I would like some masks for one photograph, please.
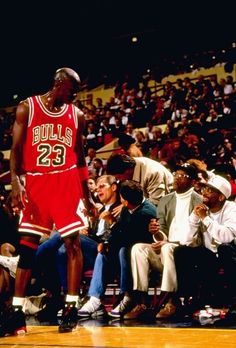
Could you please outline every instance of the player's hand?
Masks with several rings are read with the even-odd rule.
[[[25,209],[25,205],[28,201],[26,192],[24,187],[18,178],[11,183],[12,187],[11,196],[11,205],[12,209],[15,214],[19,214],[21,210]]]

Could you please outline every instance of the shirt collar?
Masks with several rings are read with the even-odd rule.
[[[141,204],[137,206],[133,209],[128,209],[129,213],[132,214],[144,203],[145,199],[144,197],[143,200]]]

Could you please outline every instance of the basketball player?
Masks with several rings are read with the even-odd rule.
[[[52,229],[56,228],[64,239],[68,260],[68,293],[65,300],[65,306],[61,322],[59,326],[59,332],[71,332],[77,325],[77,310],[76,306],[83,262],[78,231],[86,226],[86,220],[84,216],[84,191],[87,187],[88,172],[83,151],[82,135],[84,124],[84,117],[82,112],[76,107],[72,103],[80,84],[80,79],[77,73],[69,68],[61,68],[55,73],[53,86],[46,94],[30,97],[19,103],[16,112],[16,118],[13,129],[13,143],[11,151],[10,162],[12,193],[12,207],[17,213],[22,211],[22,219],[19,225],[19,231],[21,235],[20,246],[20,257],[15,282],[15,291],[11,308],[4,313],[4,318],[0,322],[0,335],[4,336],[26,332],[25,316],[22,310],[24,304],[26,289],[31,277],[31,269],[40,238],[45,234],[49,235]],[[23,174],[25,178],[25,186],[21,179]]]

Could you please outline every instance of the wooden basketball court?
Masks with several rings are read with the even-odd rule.
[[[29,326],[27,335],[21,336],[0,338],[0,348],[14,347],[27,348],[31,347],[38,348],[60,348],[75,347],[88,348],[92,347],[103,348],[123,348],[144,347],[150,348],[154,347],[161,348],[180,348],[199,347],[203,348],[236,347],[236,330],[226,329],[178,328],[133,327],[80,327],[71,333],[59,334],[57,326]]]

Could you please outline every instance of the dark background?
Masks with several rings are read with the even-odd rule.
[[[75,69],[80,75],[83,81],[99,81],[103,79],[114,80],[122,77],[125,72],[136,74],[150,68],[155,70],[157,79],[168,74],[170,66],[181,60],[185,56],[201,52],[219,50],[232,47],[232,42],[236,42],[235,15],[231,2],[224,1],[219,4],[214,1],[153,1],[149,0],[139,1],[120,0],[68,1],[59,2],[45,1],[20,1],[14,2],[10,1],[0,3],[1,18],[0,23],[1,75],[0,107],[14,104],[12,98],[15,93],[18,97],[14,103],[30,95],[47,91],[50,86],[51,79],[55,70],[62,66],[68,66]],[[131,40],[133,35],[138,36],[138,41],[135,45]]]

